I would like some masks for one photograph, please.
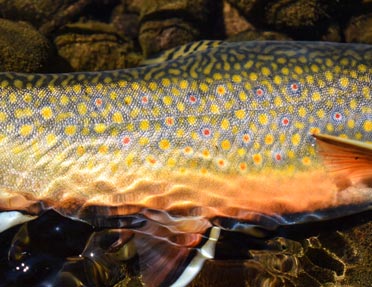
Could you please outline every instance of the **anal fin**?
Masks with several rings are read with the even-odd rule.
[[[314,134],[313,136],[317,139],[317,143],[319,147],[319,151],[329,172],[333,174],[337,184],[340,189],[344,189],[348,186],[360,183],[372,186],[372,145],[364,142],[329,135],[323,134]]]
[[[146,286],[172,286],[176,287],[185,286],[198,274],[206,260],[214,257],[215,248],[220,232],[220,228],[216,227],[212,227],[208,221],[196,216],[194,224],[191,224],[190,217],[185,217],[186,225],[180,217],[176,217],[173,222],[169,222],[169,217],[164,217],[168,221],[165,225],[161,222],[149,219],[145,226],[135,231],[134,240],[138,254],[140,267],[143,280]],[[203,225],[201,221],[206,221]]]

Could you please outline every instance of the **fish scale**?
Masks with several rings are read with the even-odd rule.
[[[298,42],[205,42],[181,48],[187,55],[181,56],[177,49],[150,61],[150,65],[133,69],[92,73],[54,74],[32,74],[0,73],[0,161],[1,187],[0,208],[9,210],[16,209],[34,210],[24,202],[43,201],[46,207],[41,208],[54,208],[63,214],[95,222],[83,212],[93,206],[97,215],[110,216],[143,213],[145,208],[185,215],[190,210],[202,217],[224,216],[245,220],[254,220],[260,214],[281,217],[285,213],[308,212],[351,203],[370,202],[369,185],[362,188],[366,195],[335,200],[341,185],[348,189],[358,186],[351,172],[350,183],[336,183],[328,181],[329,174],[315,144],[315,134],[327,134],[330,139],[319,136],[318,140],[334,144],[334,136],[343,148],[353,146],[353,140],[365,142],[372,141],[372,108],[371,103],[372,47],[368,45]],[[306,189],[312,182],[324,182],[314,186],[315,194]],[[326,156],[332,157],[325,143]],[[296,204],[303,199],[304,205]]]

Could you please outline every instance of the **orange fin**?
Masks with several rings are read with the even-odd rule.
[[[220,228],[216,227],[211,228],[209,223],[204,225],[206,228],[202,230],[198,221],[207,221],[196,216],[194,224],[189,224],[191,219],[187,217],[183,218],[177,217],[173,222],[165,224],[149,219],[145,226],[136,230],[134,240],[138,254],[140,267],[143,280],[146,286],[186,286],[198,274],[202,267],[205,260],[213,258],[216,244],[220,233]],[[187,223],[187,231],[185,228],[184,219]]]
[[[372,145],[364,142],[323,134],[314,134],[313,136],[317,139],[317,143],[319,148],[319,153],[322,157],[325,165],[334,176],[338,187],[343,189],[351,185],[359,183],[370,185],[372,185]]]

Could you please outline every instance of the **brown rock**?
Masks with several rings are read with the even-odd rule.
[[[26,72],[36,72],[45,70],[45,67],[51,55],[50,44],[37,30],[27,23],[23,22],[14,22],[0,18],[0,70],[3,71]]]
[[[353,17],[350,21],[348,25],[345,30],[345,41],[350,43],[352,42],[361,43],[372,44],[372,12],[371,14],[367,14]]]
[[[97,22],[89,22],[85,23],[80,23],[70,24],[56,37],[54,41],[60,56],[66,60],[71,66],[73,71],[88,71],[109,70],[132,67],[137,65],[141,59],[141,56],[133,52],[133,43],[127,39],[117,34],[115,28],[110,25]]]

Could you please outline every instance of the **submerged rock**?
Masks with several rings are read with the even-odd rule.
[[[124,37],[119,35],[111,25],[98,22],[80,23],[70,24],[54,39],[59,55],[69,63],[73,71],[88,71],[109,70],[132,67],[137,65],[142,58],[139,54],[134,53],[134,47],[132,42]]]
[[[23,22],[14,22],[0,18],[0,71],[29,72],[38,72],[43,71],[50,57],[51,53],[50,45],[47,39],[37,31],[37,30],[27,23]]]

